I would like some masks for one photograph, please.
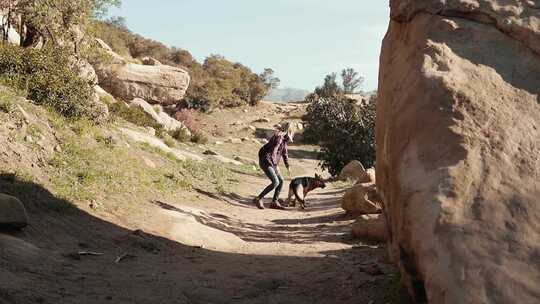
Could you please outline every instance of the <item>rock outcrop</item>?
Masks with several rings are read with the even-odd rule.
[[[372,182],[370,175],[364,167],[361,161],[353,160],[342,169],[339,176],[339,180],[345,181],[346,180],[352,180],[359,183],[367,183]]]
[[[381,214],[372,214],[368,215],[364,215],[360,216],[352,226],[352,233],[353,237],[354,237],[371,241],[381,242],[385,242],[387,240],[386,225],[385,217]]]
[[[7,42],[13,44],[19,45],[21,39],[20,35],[17,31],[14,26],[14,24],[10,24],[9,28],[7,20],[8,18],[8,13],[6,9],[0,9],[0,34],[4,35],[5,32],[7,32]],[[19,17],[15,17],[16,20]],[[17,20],[16,24],[20,20]],[[13,14],[11,17],[14,18]]]
[[[392,256],[400,267],[403,281],[417,302],[442,303],[540,303],[540,203],[540,56],[540,7],[536,1],[470,0],[391,0],[392,18],[382,49],[379,81],[376,134],[377,142],[377,186],[385,205]]]
[[[12,196],[0,193],[0,228],[19,229],[26,227],[28,224],[28,219],[26,211],[22,202],[18,199]]]
[[[381,213],[381,204],[378,197],[376,188],[375,184],[371,183],[362,183],[354,186],[347,191],[343,197],[341,206],[348,214],[353,215],[376,214]]]
[[[136,107],[140,108],[148,114],[159,124],[167,131],[174,131],[179,129],[183,130],[187,136],[191,136],[191,132],[179,121],[173,118],[165,112],[164,112],[163,108],[159,105],[152,106],[143,99],[138,98],[131,101],[130,106]]]
[[[143,65],[130,63],[120,64],[102,65],[96,68],[99,79],[99,85],[114,96],[126,100],[131,100],[135,98],[140,98],[150,102],[165,105],[170,105],[178,103],[184,96],[189,85],[190,77],[186,71],[180,68],[164,65]]]
[[[190,82],[190,77],[187,71],[178,67],[163,65],[153,58],[144,58],[144,65],[127,62],[124,58],[114,52],[106,43],[99,39],[95,39],[98,44],[109,56],[111,62],[107,64],[103,63],[94,65],[99,81],[99,85],[105,90],[116,97],[128,101],[137,98],[143,99],[149,102],[164,105],[172,105],[177,103],[182,100],[186,92]]]

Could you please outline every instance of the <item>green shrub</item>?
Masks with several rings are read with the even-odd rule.
[[[208,136],[202,131],[198,130],[200,131],[192,132],[192,136],[191,141],[195,143],[202,144],[207,144],[209,140]]]
[[[175,148],[177,143],[175,139],[169,135],[165,135],[163,138],[163,142],[169,147],[171,148]]]
[[[24,49],[14,45],[0,44],[0,77],[3,82],[19,90],[25,91],[28,98],[41,105],[49,106],[64,116],[74,118],[91,117],[93,106],[93,88],[87,81],[79,77],[79,69],[65,50],[57,48],[46,48],[41,50],[33,49]]]
[[[183,107],[205,112],[217,107],[235,107],[249,104],[254,106],[265,97],[270,88],[275,88],[279,83],[279,79],[275,77],[273,69],[265,69],[263,73],[257,74],[244,65],[230,61],[219,55],[212,55],[206,58],[203,64],[196,61],[188,51],[174,47],[170,48],[163,44],[143,37],[130,31],[121,19],[112,19],[104,22],[100,21],[96,22],[94,27],[95,35],[105,41],[116,52],[126,57],[140,58],[150,56],[165,64],[182,67],[188,70],[191,77],[191,82],[183,102]]]
[[[14,99],[16,99],[16,96],[12,93],[6,90],[1,90],[0,93],[0,111],[7,113],[12,113],[15,109]]]
[[[139,107],[131,107],[123,102],[119,101],[119,102],[114,103],[109,106],[110,113],[136,125],[144,127],[151,127],[156,129],[156,134],[158,129],[164,128],[159,124],[147,113]]]
[[[319,99],[308,106],[307,113],[303,119],[306,123],[305,137],[312,139],[316,139],[320,142],[321,148],[319,156],[321,163],[322,169],[328,169],[333,176],[337,175],[346,164],[353,160],[358,160],[368,167],[373,166],[375,161],[375,138],[376,98],[373,98],[368,105],[358,105],[353,101],[346,98],[336,97],[333,99]]]
[[[173,131],[170,131],[169,134],[170,136],[180,142],[188,142],[191,140],[191,136],[190,131],[184,128],[180,128]]]

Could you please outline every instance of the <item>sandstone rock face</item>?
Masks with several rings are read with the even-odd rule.
[[[381,205],[378,200],[377,191],[375,184],[369,183],[365,183],[363,184],[357,184],[347,191],[343,197],[342,202],[342,208],[349,214],[353,215],[376,214],[381,212]]]
[[[11,24],[8,29],[8,26],[7,21],[8,13],[7,9],[1,9],[0,12],[0,32],[5,33],[3,32],[7,31],[7,38],[8,38],[7,42],[13,44],[19,45],[20,43],[20,35],[17,31],[14,26],[14,24]],[[19,22],[18,17],[14,17],[18,20],[16,21]],[[14,18],[13,13],[11,18]]]
[[[88,82],[93,86],[97,85],[98,83],[98,78],[96,73],[94,69],[91,64],[84,60],[78,60],[77,59],[76,64],[80,70],[79,75],[82,78]]]
[[[26,227],[28,224],[28,218],[23,204],[15,197],[0,193],[0,228],[9,228],[20,229]]]
[[[359,183],[367,183],[372,181],[368,173],[362,164],[362,163],[356,160],[353,160],[342,169],[339,176],[339,180],[349,180],[347,179],[353,180]]]
[[[130,106],[139,107],[152,117],[157,123],[164,127],[165,130],[170,131],[181,129],[189,136],[191,136],[191,132],[179,121],[173,118],[169,115],[158,105],[154,106],[158,108],[157,110],[151,105],[144,100],[139,98],[138,98],[131,101]]]
[[[111,47],[106,43],[102,40],[98,38],[95,39],[95,40],[99,48],[100,47],[108,55],[111,64],[124,64],[128,62],[121,56],[113,51]]]
[[[385,217],[380,214],[372,214],[370,215],[364,215],[360,216],[352,226],[352,233],[353,237],[369,240],[371,241],[384,242],[387,240],[386,225]]]
[[[150,102],[165,105],[170,105],[178,103],[184,96],[189,85],[190,81],[190,76],[186,71],[180,68],[164,65],[144,65],[129,63],[121,64],[102,65],[95,68],[99,79],[99,85],[114,96],[126,100],[131,100],[135,98],[141,98]]]
[[[540,303],[540,258],[540,117],[540,11],[536,1],[469,0],[393,0],[390,27],[383,43],[379,81],[376,136],[377,140],[377,185],[385,206],[392,256],[399,264],[403,280],[416,301],[434,303]]]

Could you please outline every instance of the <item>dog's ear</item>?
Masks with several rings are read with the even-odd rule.
[[[315,179],[319,180],[320,179],[322,178],[316,173],[315,174]]]

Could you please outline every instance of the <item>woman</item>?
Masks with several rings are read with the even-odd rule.
[[[294,133],[288,122],[277,126],[277,131],[272,137],[259,151],[259,165],[272,183],[262,191],[259,196],[254,199],[254,204],[260,209],[265,209],[262,200],[266,195],[272,191],[274,191],[272,202],[270,206],[272,208],[281,210],[285,209],[278,201],[280,193],[283,187],[284,180],[280,173],[278,165],[282,157],[286,167],[290,175],[290,169],[288,159],[288,144],[293,142]]]

